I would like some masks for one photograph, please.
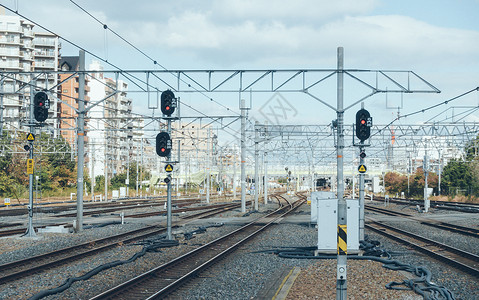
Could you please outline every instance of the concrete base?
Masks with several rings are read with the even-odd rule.
[[[44,228],[39,228],[37,229],[38,233],[69,233],[70,231],[70,229],[65,227],[61,225],[62,226],[48,226]]]

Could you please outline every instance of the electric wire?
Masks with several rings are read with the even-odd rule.
[[[419,110],[411,113],[399,116],[398,116],[392,121],[388,124],[383,127],[382,129],[375,133],[370,136],[374,136],[378,134],[383,130],[387,129],[388,128],[393,124],[400,119],[404,118],[421,113],[423,113],[430,110],[443,105],[447,105],[449,103],[465,96],[473,92],[478,91],[479,91],[479,87],[475,87],[477,88],[472,89],[457,96],[451,98],[440,103]]]
[[[147,58],[154,63],[153,64],[158,66],[172,75],[176,77],[176,75],[161,64],[156,60],[150,56],[112,29],[106,24],[101,21],[92,14],[75,2],[75,1],[71,0],[69,1],[81,10],[100,24],[101,24],[104,29],[109,31],[126,43]],[[227,111],[231,111],[239,115],[239,113],[233,110],[219,102],[210,97],[205,93],[194,87],[185,80],[180,77],[176,78],[186,84],[197,92],[209,99],[211,101],[226,109]]]

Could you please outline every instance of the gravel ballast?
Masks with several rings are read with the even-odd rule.
[[[284,277],[293,268],[298,266],[301,270],[286,299],[334,299],[336,292],[336,260],[288,259],[279,257],[271,250],[313,246],[317,245],[317,230],[311,226],[290,222],[286,219],[270,228],[215,266],[206,271],[180,291],[178,297],[184,299],[261,299],[267,295],[266,290],[277,291]],[[194,248],[238,228],[239,224],[227,224],[221,227],[208,228],[206,233],[196,235],[192,240],[185,240],[181,234],[176,235],[180,246],[169,248],[165,248],[158,252],[149,253],[133,262],[104,271],[87,280],[74,283],[67,291],[43,299],[87,299],[109,288],[146,271]],[[104,263],[116,260],[125,260],[142,249],[141,245],[119,245],[111,250],[76,262],[57,269],[4,284],[0,286],[0,299],[25,299],[44,289],[53,288],[62,284],[68,277],[79,276]],[[131,224],[109,226],[101,228],[92,228],[76,234],[44,234],[41,238],[31,239],[12,237],[0,239],[0,262],[5,263],[111,235],[135,229],[147,225],[136,222]],[[422,299],[411,291],[388,290],[383,286],[392,281],[401,281],[405,278],[403,274],[385,269],[377,262],[348,260],[348,299]],[[375,234],[369,234],[371,239],[380,241],[383,248],[393,250],[397,254],[395,258],[410,264],[427,266],[433,272],[433,281],[439,285],[443,285],[455,293],[456,299],[479,299],[476,294],[479,288],[477,279],[428,258],[403,246]],[[471,243],[474,250],[474,239],[467,242],[459,235],[442,231],[441,236],[450,243],[454,242],[458,248],[464,243]],[[411,230],[422,232],[415,222],[402,222],[401,226],[411,226]],[[309,206],[303,205],[295,215],[309,214]],[[189,231],[197,229],[197,225],[186,225],[180,231]],[[240,212],[234,211],[221,217],[240,217]],[[262,207],[262,211],[273,209],[275,204],[268,207]]]

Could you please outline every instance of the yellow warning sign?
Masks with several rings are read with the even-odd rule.
[[[366,166],[364,165],[359,165],[358,170],[360,173],[365,173],[367,170]]]
[[[29,175],[33,174],[34,166],[34,160],[32,159],[27,159],[27,174]]]
[[[27,136],[27,141],[34,141],[35,139],[35,135],[32,133],[28,133]]]
[[[165,167],[165,171],[168,172],[172,172],[173,170],[173,166],[171,164],[167,164]]]

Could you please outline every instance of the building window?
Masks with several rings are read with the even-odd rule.
[[[63,92],[64,93],[68,93],[68,89],[64,89]]]

